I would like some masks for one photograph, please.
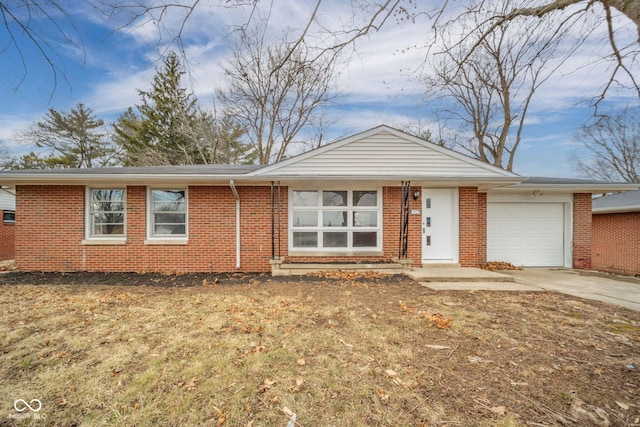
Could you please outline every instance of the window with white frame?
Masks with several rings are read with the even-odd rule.
[[[177,237],[187,237],[187,189],[149,189],[149,217],[148,221],[149,227],[149,237],[160,237],[164,238]]]
[[[295,250],[308,250],[312,249],[329,251],[336,250],[375,250],[381,247],[381,203],[379,190],[369,189],[365,190],[290,190],[290,247]]]
[[[125,204],[126,190],[123,188],[89,188],[87,191],[88,214],[87,225],[87,238],[116,238],[125,236]]]
[[[8,223],[15,223],[15,211],[11,210],[4,210],[3,213],[3,222]]]

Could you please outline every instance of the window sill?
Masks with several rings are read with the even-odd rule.
[[[167,238],[154,238],[152,239],[146,239],[144,242],[145,245],[187,245],[188,243],[188,239],[186,238],[175,238],[171,239]]]
[[[311,250],[289,249],[288,256],[296,256],[307,257],[311,256],[316,257],[338,257],[336,256],[345,257],[368,256],[384,256],[384,252],[380,250],[367,250],[333,251],[315,250]]]
[[[111,238],[109,239],[86,239],[82,241],[82,245],[88,245],[86,246],[97,245],[126,245],[126,238],[121,238],[115,239]]]

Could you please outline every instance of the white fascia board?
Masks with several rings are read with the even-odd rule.
[[[638,184],[622,184],[618,183],[604,184],[539,184],[523,182],[514,185],[497,189],[495,190],[504,191],[513,191],[518,192],[527,191],[543,190],[551,192],[568,192],[577,193],[582,192],[596,194],[634,190],[639,189]]]
[[[640,212],[640,205],[632,205],[630,206],[613,207],[599,208],[592,208],[592,214],[599,214],[622,213],[627,213]]]
[[[205,175],[165,174],[161,175],[121,174],[40,174],[31,175],[19,174],[14,175],[8,174],[3,174],[0,178],[0,184],[10,186],[15,188],[16,185],[153,185],[164,184],[223,185],[228,186],[230,179],[238,179],[239,175]]]
[[[282,185],[315,186],[333,186],[337,185],[348,186],[365,186],[369,185],[386,186],[400,186],[402,182],[410,181],[412,186],[439,188],[472,187],[476,187],[482,192],[494,188],[516,184],[521,181],[505,177],[451,177],[397,176],[329,176],[318,175],[310,176],[300,176],[282,175],[282,176],[260,177],[254,177],[250,179],[242,180],[236,179],[236,185],[254,185],[267,184],[273,182]]]

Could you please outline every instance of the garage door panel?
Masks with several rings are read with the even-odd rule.
[[[521,266],[562,266],[564,262],[564,207],[562,203],[489,203],[487,207],[487,261],[504,261]]]

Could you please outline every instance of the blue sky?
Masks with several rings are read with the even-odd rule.
[[[55,92],[50,67],[29,44],[22,44],[27,67],[23,82],[19,84],[23,74],[19,58],[11,49],[0,58],[0,134],[0,142],[17,155],[33,148],[17,143],[15,133],[43,117],[49,107],[66,111],[82,102],[108,123],[112,122],[128,107],[140,103],[137,90],[148,90],[158,64],[159,52],[167,48],[168,32],[175,31],[181,20],[177,13],[169,16],[162,28],[147,21],[114,33],[118,21],[108,21],[94,11],[72,6],[75,30],[70,31],[77,44],[63,44],[59,38],[49,39],[56,53],[53,61],[62,68]],[[437,102],[426,102],[414,72],[423,62],[426,52],[422,47],[426,39],[424,28],[429,28],[429,23],[418,19],[417,23],[400,25],[391,19],[381,31],[357,42],[357,51],[341,71],[337,84],[340,95],[326,111],[329,128],[326,139],[340,138],[382,124],[402,128],[415,119],[429,125],[435,118],[432,112],[440,108]],[[516,157],[515,172],[522,175],[568,177],[577,176],[571,167],[571,160],[577,147],[573,136],[577,128],[590,118],[589,101],[597,95],[611,66],[593,60],[608,47],[602,37],[603,28],[539,91],[530,110],[522,143]],[[210,7],[203,2],[192,17],[184,35],[185,46],[189,61],[189,74],[184,82],[194,91],[202,106],[211,106],[215,89],[224,85],[222,69],[230,43],[228,35],[233,25],[246,20],[246,10]],[[286,30],[284,24],[301,27],[308,16],[313,2],[284,1],[275,2],[271,10],[269,32],[277,35]],[[331,23],[347,22],[351,12],[332,0],[327,0],[320,11],[320,17]],[[613,92],[607,107],[620,108],[635,99]],[[618,17],[616,22],[628,29],[623,35],[633,42],[635,29],[626,18]],[[61,18],[55,23],[69,29],[69,21]],[[0,32],[0,43],[5,46],[6,32]],[[52,30],[45,22],[40,22],[44,32]]]

